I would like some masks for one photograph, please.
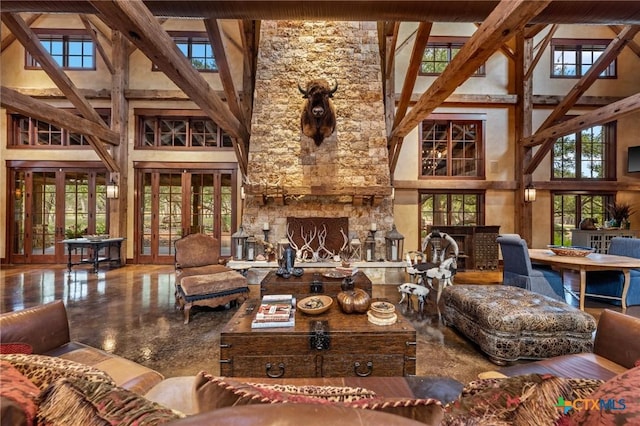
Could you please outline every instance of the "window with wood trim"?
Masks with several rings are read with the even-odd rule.
[[[434,36],[430,38],[424,51],[419,71],[419,75],[434,76],[440,75],[460,50],[468,38],[440,37]],[[486,76],[485,66],[483,63],[471,76]]]
[[[576,39],[553,39],[551,43],[551,52],[552,56],[551,65],[551,78],[579,78],[583,76],[602,54],[612,40],[604,40],[596,39],[592,40]],[[617,63],[615,59],[603,71],[598,78],[617,78]]]
[[[485,195],[484,191],[432,191],[422,190],[419,192],[420,202],[420,229],[418,230],[421,236],[421,241],[425,238],[428,230],[432,226],[473,226],[484,225],[484,210],[483,210]]]
[[[78,29],[34,29],[43,47],[52,57],[57,64],[64,70],[96,70],[96,62],[95,45],[93,40],[86,30]],[[41,69],[41,65],[37,61],[28,51],[25,51],[25,69]]]
[[[583,191],[568,191],[564,192],[552,192],[553,203],[552,222],[552,243],[558,245],[563,245],[567,246],[572,245],[572,230],[577,229],[579,224],[583,219],[592,218],[596,220],[596,223],[602,226],[607,219],[607,208],[615,199],[615,194],[611,193],[590,193]]]
[[[210,119],[202,116],[184,116],[188,111],[176,112],[164,111],[159,115],[150,115],[144,112],[138,115],[138,136],[136,140],[136,148],[163,149],[207,149],[232,148],[233,144],[229,135]]]
[[[590,127],[557,139],[554,144],[552,156],[552,179],[559,180],[612,180],[616,178],[615,172],[616,128],[616,123],[607,124]]]
[[[22,147],[55,148],[67,147],[75,149],[89,147],[89,143],[83,134],[75,133],[47,122],[19,114],[10,114],[8,146],[14,148]],[[108,126],[110,122],[110,111],[107,109],[98,109],[98,113]]]
[[[420,124],[420,178],[453,178],[457,177],[464,178],[484,178],[483,144],[484,124],[484,115],[458,115],[434,114]]]
[[[180,51],[188,58],[195,69],[205,72],[218,72],[218,69],[213,50],[206,32],[184,32],[168,31]],[[152,70],[157,71],[158,69],[154,63]]]

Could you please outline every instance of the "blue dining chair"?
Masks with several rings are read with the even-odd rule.
[[[603,271],[593,271],[587,272],[586,279],[586,293],[615,297],[621,297],[624,279],[624,275],[621,271],[609,270]],[[631,257],[640,259],[640,238],[633,238],[615,237],[611,239],[608,254]],[[627,306],[634,305],[640,305],[640,269],[632,269],[630,272],[630,283],[626,301]],[[598,300],[620,306],[621,302],[617,300],[597,298]]]
[[[503,264],[503,284],[522,288],[560,300],[564,301],[564,287],[561,274],[550,267],[546,265],[532,264],[529,255],[526,241],[516,234],[510,234],[508,235],[502,235],[496,238],[502,252]]]

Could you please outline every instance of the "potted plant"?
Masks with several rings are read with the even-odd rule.
[[[614,227],[618,227],[629,226],[629,217],[634,212],[630,204],[622,202],[615,202],[608,207],[608,212],[615,223],[610,224]]]

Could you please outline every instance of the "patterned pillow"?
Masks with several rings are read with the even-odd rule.
[[[34,351],[31,345],[26,343],[0,343],[0,354],[30,354]]]
[[[294,386],[273,384],[246,383],[229,378],[213,376],[201,371],[196,377],[194,388],[199,413],[229,406],[279,402],[299,402],[322,403],[343,402],[375,397],[375,392],[363,388],[320,386]]]
[[[7,355],[0,355],[0,359],[10,363],[41,390],[59,378],[70,377],[76,377],[91,381],[104,382],[115,385],[113,379],[104,371],[79,363],[59,358],[42,355],[9,354]]]
[[[597,402],[597,410],[590,405],[588,410],[585,404],[581,405],[582,409],[573,409],[570,413],[570,418],[573,425],[624,425],[640,424],[640,392],[638,388],[640,381],[640,367],[635,367],[616,376],[603,384],[586,399]]]
[[[553,424],[562,416],[562,411],[556,408],[559,396],[569,400],[572,396],[571,384],[569,380],[549,375],[531,374],[497,379],[485,379],[472,382],[465,387],[461,396],[457,401],[446,406],[443,425],[485,424],[500,425],[525,424]]]
[[[1,405],[0,417],[2,424],[23,425],[33,425],[36,416],[37,404],[37,400],[40,390],[23,375],[9,363],[5,361],[0,361],[0,393]]]
[[[90,425],[122,425],[151,426],[169,422],[185,417],[185,415],[150,401],[139,395],[126,389],[104,382],[93,382],[76,378],[72,379],[62,378],[53,383],[42,392],[38,409],[38,420],[40,424],[55,425],[77,424]]]
[[[377,397],[375,392],[362,388],[325,386],[295,386],[240,382],[229,378],[212,376],[201,371],[196,377],[195,386],[196,403],[199,412],[209,411],[230,406],[257,404],[290,403],[299,403],[329,405],[337,405],[345,407],[366,409],[386,412],[410,418],[424,423],[438,425],[442,417],[442,404],[436,399],[410,399]]]

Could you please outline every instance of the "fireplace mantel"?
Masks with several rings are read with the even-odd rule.
[[[259,205],[264,205],[270,202],[281,205],[292,199],[300,199],[306,196],[321,197],[329,197],[334,198],[357,205],[362,205],[369,204],[375,206],[379,205],[382,200],[392,194],[392,190],[391,186],[368,186],[364,187],[352,186],[319,185],[315,186],[289,186],[283,187],[259,185],[247,185],[245,188],[245,195],[254,196]],[[348,201],[344,200],[348,197]]]

